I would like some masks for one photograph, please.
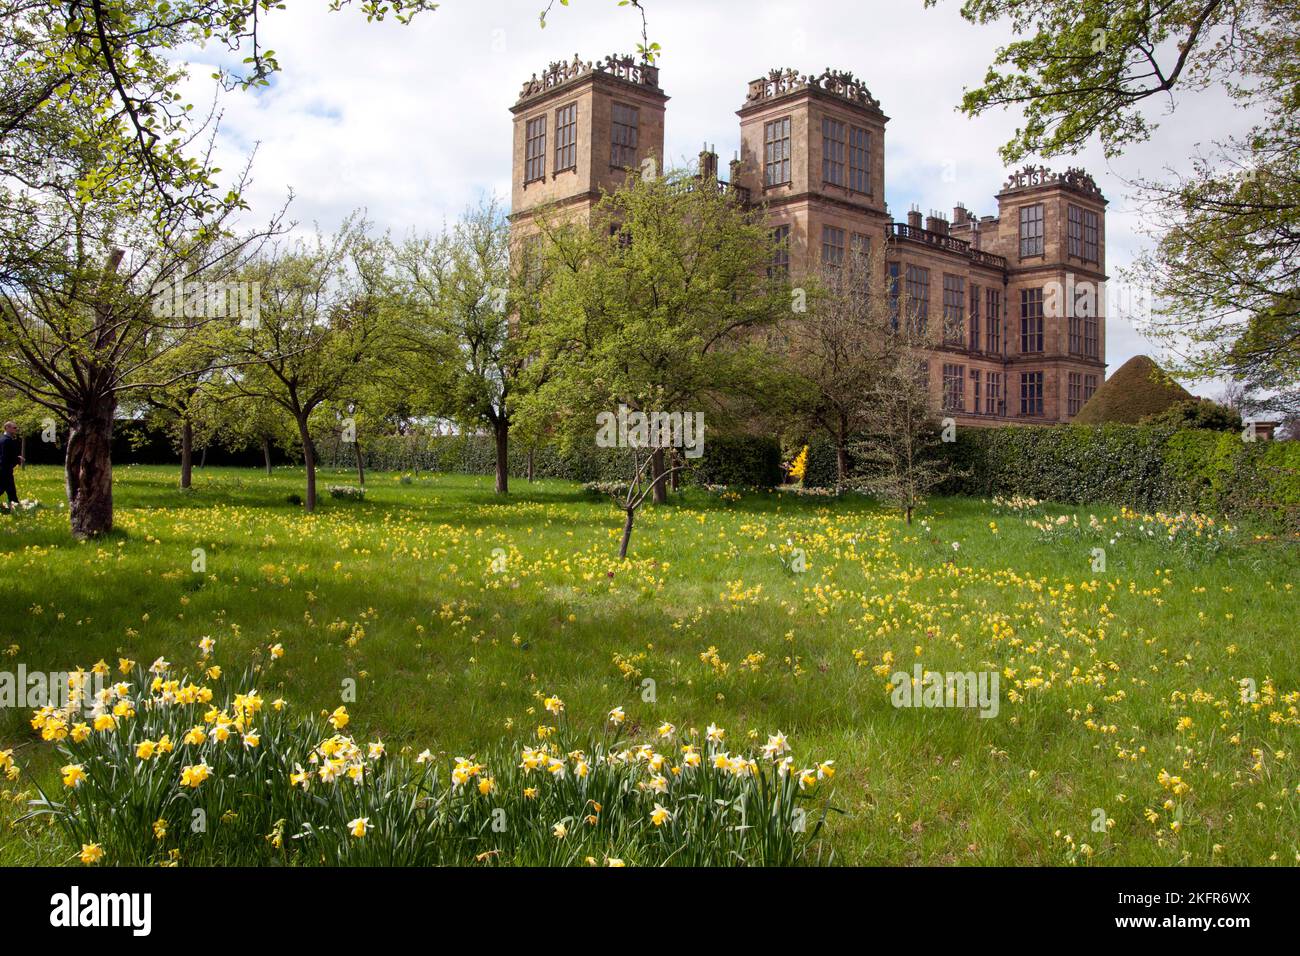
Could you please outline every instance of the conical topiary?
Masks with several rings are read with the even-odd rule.
[[[1191,399],[1192,395],[1176,382],[1148,356],[1138,355],[1126,362],[1097,389],[1072,421],[1078,424],[1100,424],[1109,422],[1135,424],[1148,416],[1158,414],[1174,404]]]

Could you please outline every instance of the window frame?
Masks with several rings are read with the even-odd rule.
[[[1099,252],[1101,235],[1100,228],[1100,216],[1095,210],[1083,209],[1082,259],[1086,262],[1100,264],[1100,256]]]
[[[966,366],[955,363],[942,363],[942,391],[941,410],[951,412],[965,412],[965,385]]]
[[[1067,415],[1072,418],[1078,414],[1082,406],[1081,398],[1082,390],[1082,375],[1078,372],[1072,371],[1067,373]]]
[[[1019,259],[1045,256],[1045,242],[1044,233],[1045,217],[1044,204],[1040,202],[1019,206]],[[1026,230],[1026,226],[1030,227],[1028,234]]]
[[[1045,350],[1045,324],[1043,298],[1043,287],[1028,287],[1021,289],[1021,309],[1020,354],[1043,354]]]
[[[821,262],[823,266],[831,266],[837,269],[843,265],[845,259],[846,247],[845,242],[846,232],[843,228],[823,223],[822,228],[822,241]],[[828,257],[828,252],[832,253],[832,257]]]
[[[615,169],[631,169],[636,167],[637,163],[636,159],[639,148],[639,107],[613,101],[611,105],[610,147],[610,166]],[[619,119],[619,110],[626,111],[624,116],[632,119],[630,123]],[[630,162],[621,161],[628,156],[632,157]],[[622,139],[618,134],[623,130]]]
[[[847,158],[847,189],[867,196],[872,194],[871,173],[871,156],[872,138],[871,131],[866,128],[850,125],[848,129]],[[861,163],[856,162],[860,157]]]
[[[948,345],[963,346],[966,340],[965,317],[966,284],[965,277],[957,274],[943,273],[943,344]]]
[[[1020,417],[1044,417],[1044,385],[1045,379],[1044,372],[1040,370],[1021,372]]]
[[[527,187],[531,183],[544,180],[546,167],[547,114],[544,113],[526,121],[525,128],[525,156],[523,185]]]
[[[577,150],[577,101],[555,108],[555,134],[553,175],[572,170],[576,170],[578,165]],[[565,133],[569,135],[566,143]]]
[[[792,117],[788,115],[764,122],[764,188],[770,188],[792,184]],[[773,179],[772,174],[773,166],[784,171],[781,179]],[[774,148],[783,144],[784,156],[774,157]],[[774,136],[773,131],[780,126],[780,135]]]
[[[908,319],[915,331],[924,331],[928,326],[930,271],[928,267],[919,266],[908,263],[904,271],[904,287],[907,294],[909,309]]]
[[[773,257],[767,272],[769,278],[779,275],[788,276],[790,272],[790,256],[789,241],[791,233],[791,227],[789,223],[776,225],[771,231],[771,236],[774,244]]]
[[[987,352],[994,354],[1000,354],[1002,349],[1001,306],[1001,291],[995,287],[986,287],[986,305],[985,309]]]
[[[828,116],[822,116],[822,184],[847,188],[847,123]]]

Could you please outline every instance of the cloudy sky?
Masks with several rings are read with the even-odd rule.
[[[300,223],[331,229],[351,210],[363,207],[374,222],[397,233],[435,229],[484,195],[510,196],[511,106],[523,81],[551,61],[633,51],[641,30],[636,13],[609,0],[572,0],[568,8],[556,4],[543,31],[537,19],[547,0],[451,0],[409,25],[370,23],[355,9],[329,13],[323,0],[279,11],[267,21],[264,44],[275,50],[283,70],[269,89],[223,95],[219,165],[234,170],[257,147],[250,198],[255,212],[264,216],[295,194],[289,214]],[[1006,32],[968,24],[957,15],[961,0],[944,0],[928,11],[919,0],[647,0],[651,39],[662,44],[661,83],[669,95],[666,148],[669,162],[692,161],[705,142],[716,146],[724,164],[738,147],[738,118],[748,82],[776,66],[817,73],[828,66],[851,71],[864,80],[891,119],[886,134],[886,196],[896,219],[912,205],[949,212],[960,201],[981,215],[996,212],[995,195],[1007,175],[995,151],[1017,125],[1013,113],[968,119],[956,111],[964,87],[977,85]],[[1107,234],[1111,295],[1134,301],[1135,291],[1118,289],[1121,270],[1145,241],[1128,183],[1193,153],[1197,143],[1228,136],[1250,120],[1213,93],[1183,97],[1150,142],[1108,164],[1096,147],[1052,166],[1081,165],[1091,171],[1109,200]],[[1136,353],[1156,351],[1114,307],[1107,323],[1110,371]],[[209,101],[215,51],[192,52],[194,102]],[[1152,115],[1166,113],[1170,103],[1151,104]],[[1208,384],[1194,390],[1213,395],[1218,386]]]

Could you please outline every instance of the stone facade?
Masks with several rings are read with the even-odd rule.
[[[825,256],[847,255],[864,245],[884,244],[887,267],[902,288],[927,290],[926,315],[947,333],[930,353],[930,381],[936,409],[966,425],[1068,422],[1105,377],[1105,200],[1089,175],[1075,168],[1058,175],[1038,166],[1013,173],[997,197],[997,215],[978,216],[959,205],[951,217],[912,209],[904,222],[894,221],[885,200],[885,132],[889,119],[864,84],[850,73],[829,70],[817,75],[774,69],[750,83],[739,115],[741,150],[731,164],[729,185],[746,201],[761,205],[776,235],[784,237],[792,276],[818,268]],[[659,85],[659,69],[622,56],[588,64],[576,56],[530,78],[514,107],[512,237],[517,248],[536,232],[539,214],[587,218],[603,189],[614,189],[630,174],[662,169],[666,96]],[[702,153],[701,168],[716,175],[717,157]]]

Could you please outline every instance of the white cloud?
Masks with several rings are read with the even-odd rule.
[[[321,5],[292,6],[267,19],[264,43],[275,50],[283,70],[269,89],[225,95],[220,160],[228,171],[240,167],[253,143],[259,144],[249,197],[255,213],[263,218],[295,190],[292,218],[330,230],[353,208],[364,207],[377,225],[397,231],[434,229],[485,194],[509,195],[511,120],[508,110],[524,80],[553,60],[632,51],[641,34],[639,17],[609,0],[574,0],[567,9],[556,5],[544,31],[537,20],[546,0],[481,0],[475,4],[449,2],[405,27],[394,22],[370,23],[355,8],[328,14]],[[724,164],[738,146],[738,118],[748,81],[779,65],[817,72],[828,66],[850,70],[865,81],[890,117],[886,142],[886,195],[896,219],[911,205],[949,211],[959,200],[978,213],[992,213],[1005,172],[995,150],[1016,128],[1017,115],[995,113],[972,121],[956,111],[963,87],[977,85],[1005,32],[963,22],[957,0],[926,10],[920,0],[812,0],[801,5],[782,0],[650,0],[650,34],[664,47],[661,82],[670,96],[666,149],[669,161],[691,161],[705,142],[715,144]],[[1053,165],[1083,165],[1092,172],[1110,201],[1107,220],[1108,269],[1114,277],[1144,243],[1129,183],[1136,175],[1158,173],[1169,159],[1188,156],[1198,142],[1231,134],[1251,119],[1214,94],[1199,94],[1163,123],[1155,138],[1108,165],[1095,144],[1079,156]],[[1135,353],[1155,351],[1129,324],[1112,316],[1108,324],[1108,359],[1112,371]],[[191,92],[195,104],[207,103],[217,51],[200,51]]]

